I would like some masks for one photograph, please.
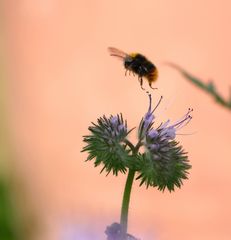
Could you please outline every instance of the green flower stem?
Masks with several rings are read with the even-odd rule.
[[[131,192],[132,186],[134,179],[135,173],[136,171],[132,169],[129,169],[129,170],[124,191],[124,192],[122,204],[120,221],[121,229],[122,240],[126,240],[127,231],[128,219],[128,214],[130,199]],[[129,140],[125,139],[124,141],[130,148],[132,152],[133,156],[134,156],[138,153],[139,149],[142,145],[142,143],[140,140],[135,147]]]
[[[131,169],[130,169],[128,174],[126,184],[125,186],[123,198],[121,212],[121,216],[120,220],[122,235],[122,240],[125,240],[126,238],[127,231],[128,219],[128,214],[130,198],[131,191],[134,178],[135,174],[135,171]]]

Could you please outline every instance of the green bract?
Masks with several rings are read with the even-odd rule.
[[[187,170],[191,168],[188,162],[187,154],[183,151],[181,146],[179,146],[177,142],[171,140],[166,148],[168,148],[168,151],[156,151],[156,153],[147,149],[145,153],[139,155],[139,161],[140,165],[139,172],[139,176],[135,179],[140,179],[141,181],[140,185],[144,184],[148,187],[151,186],[156,187],[160,190],[164,191],[166,187],[170,191],[174,191],[175,186],[180,188],[182,184],[182,180],[187,178],[187,174],[188,174]]]
[[[116,175],[120,172],[125,173],[126,171],[126,163],[131,157],[129,154],[130,150],[126,149],[126,145],[124,141],[128,134],[127,126],[126,122],[124,123],[123,119],[122,114],[114,116],[110,116],[108,119],[104,116],[98,119],[97,124],[91,123],[94,125],[89,127],[91,135],[84,136],[84,140],[87,144],[83,149],[83,151],[87,151],[89,153],[88,157],[86,161],[93,160],[94,158],[94,163],[95,167],[101,164],[103,165],[103,170],[102,168],[101,173],[104,169],[108,174],[112,171],[113,174]]]

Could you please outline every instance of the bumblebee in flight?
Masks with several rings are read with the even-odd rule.
[[[128,54],[120,50],[113,47],[109,47],[108,49],[111,56],[114,56],[119,58],[123,60],[125,69],[126,69],[125,74],[126,76],[127,71],[132,72],[138,75],[138,79],[140,83],[141,88],[144,90],[143,85],[143,76],[148,81],[149,85],[152,89],[157,89],[152,87],[152,83],[156,81],[158,77],[158,71],[155,65],[151,62],[144,56],[143,55],[138,53],[134,53]]]

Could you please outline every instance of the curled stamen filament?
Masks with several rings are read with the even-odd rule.
[[[176,135],[185,136],[193,135],[197,133],[195,130],[194,132],[190,133],[176,133]]]
[[[161,96],[157,104],[153,110],[151,112],[152,106],[152,96],[147,90],[146,94],[147,92],[149,99],[149,105],[148,112],[152,114],[154,113],[154,112],[160,104],[163,98],[163,96]]]
[[[156,106],[152,111],[152,115],[154,112],[160,104],[163,98],[163,96],[161,96]]]
[[[177,123],[173,125],[177,130],[179,130],[184,127],[191,121],[192,117],[193,116],[189,115],[185,117],[186,118]]]
[[[185,121],[185,119],[187,119],[189,115],[193,110],[192,108],[189,108],[187,113],[184,115],[178,120],[173,124],[175,126],[179,124],[177,123],[183,122],[181,121]]]
[[[148,93],[149,101],[149,105],[148,112],[150,113],[151,112],[152,104],[152,95],[151,94],[147,92]]]

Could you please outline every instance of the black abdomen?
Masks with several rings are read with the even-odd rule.
[[[153,72],[155,69],[156,68],[154,64],[153,64],[144,56],[140,54],[137,54],[137,55],[133,57],[132,61],[125,61],[124,64],[125,68],[132,71],[141,77],[144,76],[146,76]]]

